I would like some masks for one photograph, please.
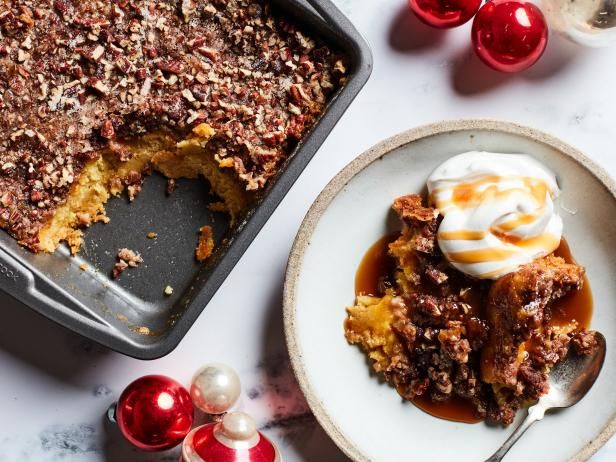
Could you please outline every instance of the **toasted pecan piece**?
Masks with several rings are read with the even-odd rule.
[[[404,222],[430,222],[436,219],[438,213],[434,208],[422,206],[422,197],[417,194],[411,194],[399,197],[394,202],[392,206],[393,209]]]

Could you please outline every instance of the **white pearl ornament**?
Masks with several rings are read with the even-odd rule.
[[[220,425],[215,433],[218,440],[229,447],[234,448],[250,448],[255,446],[259,441],[259,434],[257,430],[256,425],[252,417],[242,412],[231,412],[225,415]]]
[[[238,400],[241,390],[240,380],[236,372],[231,368],[223,364],[217,363],[211,363],[198,370],[193,377],[190,389],[190,394],[194,405],[207,414],[217,415],[227,412]]]

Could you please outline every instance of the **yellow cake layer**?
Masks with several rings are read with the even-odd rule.
[[[214,193],[222,199],[222,205],[217,205],[217,210],[223,210],[229,213],[233,223],[248,207],[252,198],[235,176],[231,165],[217,160],[212,149],[208,149],[208,142],[215,132],[208,124],[202,124],[195,128],[189,137],[179,142],[167,131],[160,131],[148,134],[136,140],[124,143],[123,146],[131,152],[132,156],[129,160],[121,161],[116,153],[109,151],[103,152],[100,158],[87,164],[75,184],[65,204],[57,208],[53,216],[39,232],[40,250],[53,253],[62,242],[67,242],[73,253],[78,253],[83,241],[83,229],[96,221],[109,222],[104,206],[111,197],[120,195],[125,188],[123,181],[131,171],[144,172],[149,168],[155,170],[172,179],[205,177],[209,182]]]

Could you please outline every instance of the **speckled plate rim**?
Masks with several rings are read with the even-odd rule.
[[[312,388],[307,376],[303,361],[303,354],[297,339],[296,320],[296,292],[303,258],[311,237],[321,217],[332,201],[351,179],[375,161],[402,146],[421,139],[452,132],[473,130],[492,131],[521,136],[554,149],[564,155],[569,157],[586,169],[605,187],[616,201],[616,183],[605,170],[578,150],[553,136],[532,128],[511,122],[488,119],[462,119],[442,121],[418,127],[393,136],[381,142],[358,156],[345,167],[332,179],[315,200],[304,219],[293,244],[288,263],[285,279],[283,297],[284,329],[292,367],[301,389],[313,413],[322,427],[338,446],[348,457],[357,462],[371,462],[344,434],[331,419],[324,405]],[[616,433],[616,413],[604,428],[592,440],[570,459],[570,462],[579,462],[586,461]]]

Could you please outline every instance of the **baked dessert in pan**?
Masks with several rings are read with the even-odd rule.
[[[227,211],[234,219],[240,218],[325,108],[329,98],[345,81],[346,67],[342,56],[277,14],[267,0],[158,1],[136,0],[81,2],[74,0],[13,0],[0,4],[0,226],[30,250],[52,252],[65,241],[75,254],[82,244],[82,229],[98,221],[108,221],[104,203],[126,190],[131,200],[139,193],[145,175],[155,170],[171,179],[204,176],[221,200],[214,208]]]

